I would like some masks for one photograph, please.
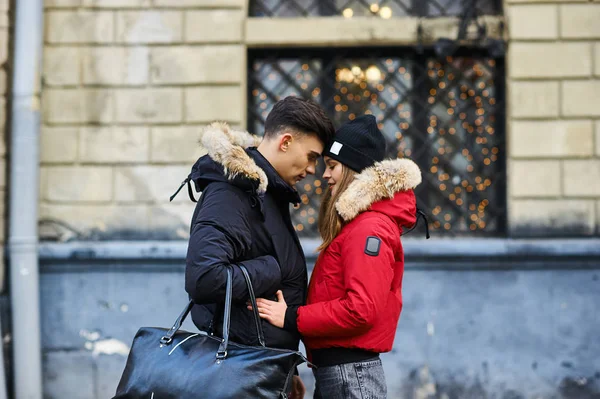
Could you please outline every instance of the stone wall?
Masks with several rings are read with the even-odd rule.
[[[241,44],[245,1],[166,0],[122,0],[47,0],[44,69],[41,198],[40,218],[62,220],[83,233],[83,238],[95,237],[126,238],[130,237],[185,238],[193,208],[184,192],[171,204],[168,199],[188,173],[191,165],[202,152],[197,144],[200,126],[218,118],[239,126],[245,118],[245,47]]]
[[[505,6],[510,37],[510,47],[508,55],[509,167],[508,173],[509,191],[509,225],[513,235],[591,235],[600,233],[600,22],[600,1],[574,1],[548,2],[509,0]]]
[[[246,0],[46,0],[46,34],[45,41],[40,218],[62,220],[81,232],[81,238],[186,238],[191,206],[184,193],[169,205],[168,198],[188,172],[190,164],[202,153],[196,143],[200,133],[199,126],[217,118],[244,127],[246,118],[246,48],[302,45],[415,44],[417,20],[405,19],[402,24],[376,18],[340,18],[283,20],[247,19]],[[510,42],[507,63],[508,218],[511,236],[534,235],[592,235],[600,233],[600,97],[600,1],[548,2],[511,0],[504,5]],[[457,18],[442,18],[424,21],[425,37],[432,40],[438,37],[456,37]],[[499,35],[497,22],[489,24],[489,35]]]

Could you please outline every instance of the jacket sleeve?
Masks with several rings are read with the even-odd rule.
[[[238,265],[247,267],[256,296],[271,297],[280,286],[281,278],[280,266],[273,256],[268,255],[237,262],[251,248],[251,220],[248,214],[250,209],[241,192],[237,192],[229,187],[211,183],[204,191],[202,202],[194,220],[189,242],[186,260],[185,284],[186,290],[194,302],[199,304],[220,302],[224,300],[227,277],[227,266],[232,266],[233,278],[233,301],[243,301],[249,297],[245,279]]]
[[[393,278],[394,250],[395,242],[399,241],[399,233],[397,228],[379,218],[368,219],[353,228],[343,242],[341,249],[341,255],[344,267],[344,278],[345,294],[340,298],[299,307],[297,311],[297,326],[300,333],[305,336],[331,337],[360,335],[370,329],[386,305]],[[375,237],[380,240],[379,251],[377,255],[370,255],[365,252],[368,237]]]

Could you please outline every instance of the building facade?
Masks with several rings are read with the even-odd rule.
[[[44,0],[44,44],[41,92],[42,105],[39,213],[44,393],[46,398],[106,398],[113,394],[134,332],[141,325],[169,325],[184,304],[182,265],[193,207],[184,194],[167,201],[203,150],[198,144],[202,126],[217,119],[259,134],[266,114],[275,101],[285,95],[302,95],[320,102],[338,125],[362,113],[374,113],[387,137],[389,156],[409,156],[419,163],[425,180],[418,192],[419,203],[429,216],[432,240],[407,239],[406,302],[393,353],[385,358],[391,398],[593,398],[600,394],[600,378],[595,362],[600,352],[594,333],[600,326],[593,305],[599,303],[600,235],[600,23],[600,1],[566,0],[451,1],[165,0]],[[10,143],[11,1],[0,1],[0,128],[4,132],[0,152],[0,191],[7,197],[6,143]],[[314,248],[316,209],[324,186],[318,178],[310,178],[300,188],[303,203],[293,212],[297,230],[309,253]],[[311,388],[310,372],[302,370]]]

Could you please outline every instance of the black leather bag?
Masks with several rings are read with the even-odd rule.
[[[232,269],[228,266],[225,304],[223,322],[223,339],[203,333],[193,333],[179,330],[194,303],[189,303],[170,330],[159,328],[141,328],[136,335],[114,399],[185,399],[208,398],[212,399],[247,398],[287,398],[296,366],[305,362],[306,358],[300,352],[266,347],[251,281],[246,268],[240,266],[245,277],[254,311],[255,327],[258,331],[259,346],[248,346],[235,343],[228,340],[232,297]]]

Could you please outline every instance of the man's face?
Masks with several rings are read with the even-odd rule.
[[[317,138],[316,134],[286,134],[280,136],[280,150],[277,170],[280,175],[290,186],[295,187],[296,183],[303,179],[309,174],[315,174],[316,170],[317,161],[323,150],[323,143]]]

